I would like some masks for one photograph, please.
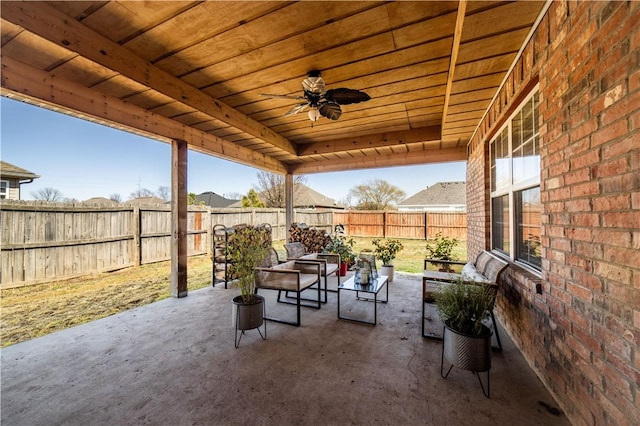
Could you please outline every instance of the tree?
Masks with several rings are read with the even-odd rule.
[[[134,199],[142,197],[151,197],[155,195],[154,192],[148,189],[144,188],[139,188],[138,190],[134,191],[130,194],[130,199]]]
[[[383,180],[376,179],[368,181],[364,184],[358,185],[350,190],[349,194],[359,200],[355,209],[362,210],[386,210],[395,208],[394,203],[404,200],[405,192],[399,188]]]
[[[191,192],[190,191],[187,195],[187,205],[204,205],[205,203],[204,201],[200,201],[200,203],[197,199],[197,195],[195,193]]]
[[[122,200],[120,194],[116,193],[111,193],[109,197],[110,200],[113,201],[120,203]]]
[[[266,207],[281,208],[285,208],[285,176],[268,172],[261,171],[257,173],[258,185],[255,186],[256,191],[258,191],[266,206]],[[294,189],[296,185],[304,183],[306,179],[303,175],[294,177]]]
[[[171,192],[169,187],[165,186],[159,186],[157,193],[157,196],[165,201],[169,201],[171,197]]]
[[[259,198],[258,194],[254,189],[250,189],[247,195],[243,196],[242,197],[242,207],[265,207],[265,205]]]
[[[58,190],[54,188],[47,187],[31,193],[31,195],[37,200],[53,202],[63,202],[64,198],[63,194]]]

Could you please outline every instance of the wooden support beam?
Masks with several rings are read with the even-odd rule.
[[[454,147],[452,148],[444,148],[421,151],[414,151],[400,154],[378,155],[355,157],[350,159],[334,158],[295,165],[290,166],[289,171],[295,175],[362,169],[391,167],[460,161],[466,161],[467,157],[466,147]]]
[[[172,161],[171,165],[172,187],[171,212],[172,230],[171,255],[171,295],[174,297],[186,297],[188,293],[187,284],[187,254],[188,250],[187,239],[187,158],[188,149],[186,142],[181,140],[174,140],[172,143]]]
[[[321,142],[305,144],[300,145],[298,149],[298,155],[302,156],[341,152],[371,148],[384,147],[392,145],[434,141],[440,140],[441,136],[441,130],[440,126],[430,126],[407,131],[400,131],[347,138],[337,139],[325,142]]]
[[[285,229],[286,242],[289,242],[290,232],[292,222],[293,224],[294,214],[294,183],[293,174],[287,173],[285,176],[285,221],[286,231]]]
[[[99,94],[92,90],[73,82],[56,77],[54,73],[48,73],[2,55],[0,80],[2,88],[2,95],[32,103],[36,105],[71,114],[77,117],[138,134],[168,143],[175,139],[186,140],[191,149],[276,173],[286,173],[286,168],[281,162],[273,158],[162,116],[153,113],[114,97]]]
[[[73,19],[44,2],[2,2],[2,18],[70,51],[74,52],[124,76],[209,115],[291,154],[295,154],[295,147],[289,140],[222,102],[213,98],[196,88],[139,57],[129,50],[90,29],[77,20]]]

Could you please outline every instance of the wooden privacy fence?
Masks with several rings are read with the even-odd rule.
[[[467,236],[467,218],[466,213],[422,212],[378,211],[334,211],[334,222],[344,224],[347,235],[361,237],[377,237],[419,239],[433,239],[438,232],[445,236],[466,240]]]
[[[0,287],[5,288],[54,280],[95,272],[114,270],[127,267],[171,259],[171,214],[169,206],[138,206],[123,204],[113,207],[91,206],[86,205],[2,200],[0,207]],[[304,210],[295,210],[293,221],[332,232],[335,224],[344,224],[349,236],[413,238],[432,238],[437,232],[466,240],[466,215],[449,213],[355,212]],[[199,206],[190,206],[188,212],[188,255],[211,254],[212,230],[214,225],[221,224],[230,227],[242,223],[252,225],[271,224],[273,240],[284,240],[286,236],[285,209],[216,209]]]

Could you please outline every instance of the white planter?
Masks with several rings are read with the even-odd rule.
[[[394,277],[394,267],[395,266],[392,265],[388,266],[382,266],[379,271],[379,275],[383,275],[388,277],[388,282],[392,282]]]

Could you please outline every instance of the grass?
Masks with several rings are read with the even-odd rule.
[[[162,262],[106,273],[99,273],[48,283],[2,290],[1,300],[0,345],[4,347],[45,335],[170,297],[170,262]],[[397,271],[417,273],[422,272],[426,241],[420,240],[401,240],[404,248],[393,262]],[[211,285],[211,259],[206,256],[189,257],[188,270],[188,290],[191,291]],[[356,253],[366,249],[373,249],[372,238],[354,238]],[[466,243],[460,242],[455,252],[459,259],[466,259]],[[282,259],[286,258],[283,241],[275,241],[274,246]]]

